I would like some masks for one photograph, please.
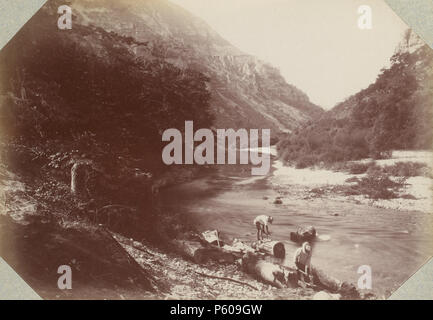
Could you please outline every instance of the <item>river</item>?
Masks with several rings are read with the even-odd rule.
[[[337,199],[303,198],[296,193],[299,188],[294,181],[299,180],[305,185],[311,177],[300,174],[293,176],[295,169],[281,170],[283,166],[279,160],[272,158],[273,169],[267,176],[253,177],[244,174],[246,170],[235,169],[228,166],[221,166],[198,177],[192,181],[180,184],[166,189],[162,194],[162,202],[166,209],[186,215],[186,219],[192,220],[199,231],[218,229],[228,241],[236,238],[250,243],[256,239],[256,230],[252,220],[258,215],[265,214],[274,216],[274,222],[271,227],[272,239],[284,241],[290,257],[298,245],[289,240],[289,233],[296,230],[297,226],[314,225],[320,235],[329,236],[329,241],[319,241],[314,244],[312,263],[330,275],[341,280],[357,283],[360,276],[357,272],[360,266],[366,265],[372,268],[372,290],[380,296],[387,296],[406,280],[425,262],[433,255],[432,215],[416,211],[404,211],[378,208],[364,204],[356,204]],[[272,201],[278,196],[282,196],[283,205],[275,205]],[[281,181],[293,181],[282,186]]]

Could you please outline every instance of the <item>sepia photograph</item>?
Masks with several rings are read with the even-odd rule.
[[[433,48],[383,0],[41,0],[39,6],[0,50],[0,299],[83,300],[382,300],[390,298],[412,275],[433,257]],[[205,316],[206,310],[177,303],[169,314]],[[215,314],[260,314],[261,306],[256,303],[249,309],[215,309]],[[19,19],[1,14],[3,22]]]

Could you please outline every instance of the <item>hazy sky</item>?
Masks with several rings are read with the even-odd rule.
[[[388,62],[407,27],[383,0],[204,0],[170,0],[203,19],[222,36],[244,52],[254,55],[278,67],[288,82],[305,91],[313,102],[327,109],[333,107],[336,103],[366,87],[375,80],[378,73]],[[358,8],[362,5],[369,5],[372,10],[372,30],[362,30],[358,28]]]

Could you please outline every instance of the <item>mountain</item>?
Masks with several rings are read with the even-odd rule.
[[[242,52],[219,35],[203,21],[180,7],[166,0],[50,0],[39,10],[0,52],[0,132],[7,147],[13,149],[6,152],[12,163],[26,167],[29,159],[39,159],[35,166],[49,164],[51,155],[63,152],[69,154],[64,159],[83,154],[112,167],[120,159],[141,159],[141,164],[132,166],[161,171],[160,150],[162,146],[161,135],[167,128],[184,129],[184,120],[194,120],[194,128],[270,128],[273,139],[282,131],[290,131],[322,114],[323,110],[310,102],[306,94],[286,82],[277,69],[268,64]],[[58,7],[68,5],[72,8],[73,21],[71,30],[63,30],[56,27],[59,18]]]
[[[220,36],[202,20],[194,16],[182,8],[166,0],[144,0],[140,1],[128,0],[74,0],[70,4],[76,17],[76,24],[95,26],[122,36],[131,37],[147,45],[131,47],[136,55],[145,59],[151,59],[151,52],[157,45],[162,50],[166,61],[180,68],[190,67],[200,71],[210,79],[208,86],[211,94],[211,109],[215,117],[214,126],[218,128],[234,127],[259,128],[271,128],[274,132],[290,130],[322,114],[322,109],[310,102],[308,96],[294,86],[287,83],[276,68],[252,56],[242,52]]]
[[[371,157],[380,157],[395,149],[431,149],[433,141],[432,122],[433,124],[433,50],[429,47],[411,30],[407,30],[390,61],[390,67],[382,69],[374,83],[340,103],[314,121],[279,143],[280,151],[284,158],[298,162],[301,158],[304,164],[309,165],[320,162],[333,162]]]
[[[428,79],[432,78],[431,69],[432,64],[430,53],[431,49],[425,44],[423,40],[410,29],[408,29],[404,34],[402,39],[396,48],[393,57],[391,58],[392,66],[399,64],[398,59],[405,56],[411,60],[405,67],[406,70],[411,72],[416,75],[418,85],[423,86],[428,85]],[[342,119],[350,117],[361,99],[368,99],[367,96],[372,94],[375,83],[386,80],[391,76],[380,74],[377,81],[368,88],[356,94],[351,96],[341,103],[338,104],[330,110],[323,114],[323,118],[331,118]]]

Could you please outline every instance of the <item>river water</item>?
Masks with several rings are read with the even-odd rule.
[[[359,267],[365,265],[370,266],[372,273],[372,290],[380,296],[387,296],[406,280],[425,262],[433,255],[433,230],[432,215],[415,211],[404,211],[385,209],[328,198],[304,198],[296,193],[299,188],[295,181],[300,180],[304,186],[313,178],[302,174],[293,176],[295,169],[281,170],[282,165],[278,160],[272,159],[274,169],[266,176],[252,177],[239,169],[223,165],[212,171],[208,171],[194,180],[168,188],[162,194],[162,202],[167,210],[184,214],[201,231],[216,229],[230,242],[234,237],[249,243],[256,239],[256,230],[252,220],[258,215],[265,214],[274,216],[274,222],[271,227],[272,239],[285,242],[290,257],[298,246],[289,240],[289,233],[296,230],[297,226],[314,225],[320,235],[325,235],[328,241],[318,241],[314,244],[312,263],[330,275],[341,280],[357,283],[360,276],[357,272]],[[275,205],[272,201],[278,196],[283,196],[283,205]]]

